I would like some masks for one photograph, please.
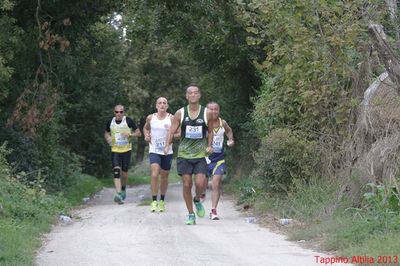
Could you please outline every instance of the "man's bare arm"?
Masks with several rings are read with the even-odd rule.
[[[153,115],[148,115],[150,116],[147,116],[145,125],[144,125],[143,129],[144,137],[145,141],[150,142],[151,140],[151,129],[150,125],[151,117]]]
[[[173,138],[176,139],[180,139],[181,135],[181,129],[178,125],[178,128],[173,135]],[[171,115],[171,125],[172,123],[172,122],[175,116],[173,115]]]
[[[111,146],[112,144],[112,138],[110,132],[106,131],[105,130],[104,137],[107,143]]]
[[[234,145],[234,139],[233,132],[231,128],[225,120],[222,121],[223,125],[224,129],[225,129],[225,133],[228,138],[227,145],[230,147]]]
[[[210,125],[210,121],[212,120],[212,116],[211,112],[207,109],[207,113],[206,114],[207,118],[208,130],[208,138],[207,140],[208,144],[207,151],[208,153],[212,153],[213,151],[212,145],[214,133],[213,129]]]
[[[130,134],[130,137],[140,137],[141,135],[141,133],[138,127],[134,132]]]
[[[172,143],[174,134],[175,134],[178,129],[180,124],[181,114],[180,110],[178,110],[173,117],[171,122],[171,126],[168,132],[166,140],[166,145],[164,149],[164,153],[167,154],[168,152],[168,148]]]

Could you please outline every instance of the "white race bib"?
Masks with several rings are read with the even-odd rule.
[[[128,137],[123,135],[123,134],[120,133],[116,133],[115,136],[115,145],[118,146],[124,146],[129,144]]]
[[[193,126],[187,125],[186,128],[186,133],[185,138],[192,139],[201,139],[203,137],[202,130],[202,126]]]
[[[217,153],[221,153],[223,148],[223,144],[224,138],[223,136],[214,136],[213,139],[212,148],[213,146],[213,152]]]
[[[157,151],[163,151],[166,144],[166,138],[157,138],[159,139],[155,139],[155,147]]]

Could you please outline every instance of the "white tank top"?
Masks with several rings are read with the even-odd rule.
[[[127,133],[131,133],[131,130],[128,125],[126,121],[126,116],[123,116],[122,120],[118,125],[116,122],[116,118],[114,117],[111,122],[110,127],[112,139],[112,152],[115,152],[120,153],[130,151],[132,148],[131,140],[124,133],[129,134]]]
[[[168,133],[169,130],[171,126],[171,114],[168,113],[166,117],[162,120],[158,119],[157,114],[153,114],[151,119],[150,122],[151,142],[149,144],[149,153],[154,153],[164,155],[164,148],[166,144],[166,140]],[[173,154],[172,145],[171,143],[168,150],[168,154]]]
[[[224,150],[224,140],[225,130],[223,126],[222,120],[223,119],[219,118],[220,126],[217,128],[213,128],[214,133],[212,146],[213,148],[213,152],[216,153],[222,153]]]

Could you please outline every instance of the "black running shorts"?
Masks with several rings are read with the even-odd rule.
[[[181,176],[185,174],[191,174],[189,175],[201,173],[202,174],[206,174],[208,169],[207,164],[205,158],[187,159],[181,158],[177,158],[177,170],[179,175]]]
[[[112,168],[119,167],[123,170],[121,171],[127,172],[129,168],[131,157],[131,151],[126,151],[128,152],[119,153],[113,152],[111,153],[112,159],[111,157],[112,163]]]

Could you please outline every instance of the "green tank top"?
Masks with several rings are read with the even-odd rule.
[[[207,156],[207,125],[206,108],[201,105],[198,115],[193,120],[189,116],[188,106],[181,108],[181,139],[178,150],[178,158],[191,159],[203,158]]]

